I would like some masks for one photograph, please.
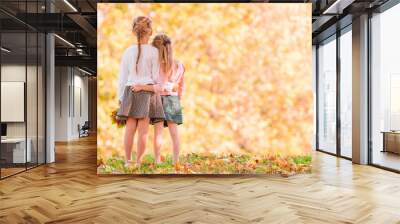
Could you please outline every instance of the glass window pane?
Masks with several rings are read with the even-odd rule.
[[[352,158],[352,34],[351,30],[341,35],[340,40],[340,70],[341,68],[340,77],[340,109],[341,131],[341,155],[347,157]]]
[[[0,168],[1,178],[23,171],[29,168],[45,162],[45,71],[44,67],[45,63],[45,35],[22,22],[0,11],[0,18],[2,18],[0,25],[0,30],[1,58],[0,62],[1,70],[1,112],[2,140],[0,146]],[[43,13],[45,9],[45,0],[38,1],[0,1],[0,7],[20,18],[25,18],[26,13]],[[34,16],[28,19],[36,19],[39,17]]]
[[[3,32],[1,35],[1,48],[7,50],[1,50],[1,105],[1,121],[2,127],[1,154],[2,178],[25,170],[26,161],[30,161],[30,148],[26,141],[26,130],[25,109],[26,74],[26,32],[13,32],[7,33]]]
[[[372,88],[372,97],[371,101],[372,105],[372,110],[371,114],[372,118],[372,163],[393,169],[400,170],[400,115],[399,111],[400,81],[400,64],[398,58],[400,47],[398,40],[400,39],[400,34],[397,29],[400,18],[400,3],[384,12],[373,16],[371,21],[372,27],[372,78],[371,82]]]
[[[38,79],[38,164],[42,164],[45,163],[45,61],[46,57],[45,50],[45,36],[43,33],[39,33],[38,38],[39,38],[38,43]]]
[[[38,34],[36,30],[28,28],[27,31],[27,78],[26,82],[27,88],[27,97],[26,101],[27,105],[27,141],[29,145],[31,153],[30,156],[31,156],[30,160],[27,164],[28,169],[29,168],[37,166],[38,162],[38,64],[39,60],[38,55]],[[39,12],[39,6],[37,1],[27,2],[26,12],[31,14]],[[34,16],[28,20],[37,20],[38,16]],[[33,24],[37,23],[37,21],[31,21]]]
[[[312,47],[312,74],[313,80],[312,78],[313,94],[313,102],[314,108],[313,108],[315,112],[314,114],[313,127],[317,126],[316,125],[316,103],[316,94],[317,96],[316,87],[316,68],[317,64],[316,59],[316,47],[314,44]],[[316,130],[317,129],[313,128],[313,150],[316,150]]]
[[[334,37],[333,40],[319,46],[318,51],[318,113],[318,137],[319,149],[327,152],[336,153],[336,41]]]
[[[37,106],[38,102],[37,87],[38,81],[37,72],[38,74],[37,65],[38,61],[37,50],[38,40],[36,32],[30,32],[30,30],[27,34],[27,71],[27,79],[26,83],[27,89],[26,101],[27,105],[27,141],[31,152],[30,155],[30,159],[27,164],[28,168],[33,167],[37,165],[37,161],[38,153],[37,155],[38,146],[37,142],[38,122],[38,110]]]

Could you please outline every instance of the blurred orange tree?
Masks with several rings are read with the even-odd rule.
[[[311,4],[166,4],[144,3],[121,4],[101,3],[98,7],[98,160],[104,160],[114,156],[123,156],[123,130],[111,122],[110,114],[117,108],[117,88],[120,59],[125,49],[135,42],[136,38],[131,33],[132,20],[137,16],[144,15],[152,17],[154,34],[158,32],[165,32],[172,37],[175,57],[186,66],[185,80],[186,88],[182,101],[184,117],[184,124],[179,127],[183,154],[191,152],[230,153],[248,153],[256,155],[277,154],[288,156],[295,155],[306,155],[310,153],[313,127],[313,102],[311,60]],[[171,152],[171,144],[166,130],[164,136],[163,154]],[[151,152],[152,142],[148,141],[147,153]]]

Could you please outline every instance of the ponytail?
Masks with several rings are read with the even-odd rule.
[[[140,40],[141,36],[139,32],[137,35],[138,48],[138,52],[137,56],[135,70],[136,68],[136,73],[138,73],[138,65],[140,57],[141,51],[141,45]]]
[[[159,59],[161,67],[161,71],[166,75],[168,79],[171,74],[171,72],[173,65],[173,54],[172,50],[171,41],[169,37],[165,34],[158,34],[154,39],[152,45],[157,48],[159,52]]]
[[[140,16],[136,18],[135,19],[133,23],[133,31],[136,35],[138,44],[138,54],[136,60],[135,66],[136,74],[138,71],[138,66],[141,54],[141,44],[140,42],[142,37],[146,35],[151,35],[152,29],[151,24],[152,22],[150,18],[144,16]]]

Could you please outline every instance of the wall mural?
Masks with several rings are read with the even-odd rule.
[[[311,171],[311,156],[313,129],[313,99],[311,57],[311,4],[279,4],[265,3],[243,4],[214,4],[98,3],[98,150],[97,154],[98,174],[276,174],[284,176]]]

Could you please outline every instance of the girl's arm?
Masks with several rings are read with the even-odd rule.
[[[151,78],[155,84],[141,85],[134,85],[131,87],[132,91],[136,92],[141,91],[158,92],[160,88],[159,83],[158,85],[159,79],[159,72],[160,66],[159,61],[158,50],[156,50],[155,49],[154,54],[151,60],[151,75],[150,73]]]
[[[185,88],[184,79],[185,68],[182,64],[182,70],[183,68],[182,74],[177,87],[178,87],[178,96],[180,100],[181,98],[181,97]]]
[[[118,96],[119,102],[122,102],[123,91],[124,91],[128,78],[129,73],[128,68],[127,57],[127,52],[125,52],[121,59],[119,77],[118,92]]]
[[[147,85],[143,85],[137,84],[139,85],[132,85],[132,89],[134,92],[143,91],[156,92],[156,85],[158,84]]]
[[[154,85],[151,87],[153,87],[151,91],[155,92],[159,92],[160,90],[159,79],[160,71],[160,67],[159,54],[158,49],[153,48],[155,49],[154,53],[154,57],[152,57],[152,67],[151,72],[152,80],[154,81]],[[150,91],[149,89],[148,91]]]

